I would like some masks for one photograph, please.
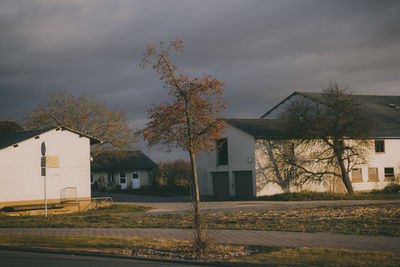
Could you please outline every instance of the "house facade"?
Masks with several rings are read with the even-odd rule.
[[[272,174],[264,170],[272,161],[265,144],[284,140],[290,144],[290,138],[283,133],[278,118],[280,113],[293,101],[300,99],[308,101],[320,101],[322,94],[314,93],[300,93],[296,92],[270,110],[260,118],[252,119],[227,119],[226,122],[228,127],[218,146],[218,150],[202,153],[198,159],[198,166],[199,188],[201,195],[210,195],[218,199],[228,199],[232,197],[243,199],[250,199],[257,196],[270,195],[284,192],[282,186],[270,179]],[[367,107],[368,115],[377,121],[376,130],[369,140],[370,146],[367,157],[367,163],[355,166],[349,174],[353,187],[356,192],[380,189],[393,182],[398,182],[400,171],[400,96],[356,96],[355,97]],[[346,192],[342,182],[333,177],[320,182],[311,182],[304,184],[300,187],[291,185],[289,191],[298,191],[302,190],[319,191]],[[295,153],[307,153],[298,149]]]
[[[39,204],[43,204],[45,191],[48,203],[58,203],[68,199],[79,200],[85,200],[90,199],[91,195],[90,182],[90,145],[101,141],[64,127],[52,127],[47,129],[28,131],[24,131],[20,130],[15,132],[0,132],[0,208],[7,206]],[[46,170],[44,174],[42,171],[42,148],[44,142],[46,150],[45,154]]]
[[[156,163],[154,162],[141,151],[130,151],[118,158],[114,157],[109,158],[99,157],[95,158],[93,163],[91,178],[91,183],[96,190],[112,189],[120,186],[121,190],[132,189],[138,189],[151,186],[153,184],[154,172],[158,167]]]

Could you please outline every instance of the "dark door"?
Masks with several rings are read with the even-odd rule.
[[[213,192],[215,200],[225,200],[229,199],[229,177],[228,172],[214,172],[216,173],[212,173],[213,181]]]
[[[240,199],[246,200],[254,198],[253,197],[253,186],[252,171],[236,171],[238,172],[234,172],[235,182],[235,193],[237,198]]]

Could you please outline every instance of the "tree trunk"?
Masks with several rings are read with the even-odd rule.
[[[193,150],[189,151],[192,170],[192,181],[191,200],[193,205],[194,217],[194,222],[196,253],[203,252],[206,248],[206,237],[202,227],[201,216],[200,201],[198,183],[196,162]]]
[[[342,180],[349,194],[353,194],[354,192],[351,181],[350,180],[348,173],[345,168],[343,159],[342,157],[338,155],[337,158],[341,172]]]

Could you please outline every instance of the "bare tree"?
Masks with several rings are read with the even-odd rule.
[[[285,128],[301,145],[303,151],[304,157],[290,163],[301,171],[302,175],[309,179],[322,180],[329,176],[339,177],[350,194],[354,192],[349,176],[349,173],[353,167],[366,162],[367,152],[371,144],[368,138],[371,131],[373,123],[368,117],[364,106],[359,102],[350,94],[346,94],[344,89],[339,87],[337,83],[330,83],[328,87],[323,91],[322,98],[317,100],[300,100],[292,102],[287,108],[282,117]]]
[[[31,112],[24,115],[23,120],[24,127],[27,129],[37,129],[61,125],[102,140],[101,144],[97,145],[91,150],[94,155],[104,152],[111,152],[114,154],[119,154],[123,151],[134,149],[137,139],[133,129],[127,123],[123,112],[114,111],[107,108],[106,103],[96,103],[93,98],[89,98],[83,95],[76,97],[70,94],[60,92],[58,93],[52,92],[48,101],[41,104]]]

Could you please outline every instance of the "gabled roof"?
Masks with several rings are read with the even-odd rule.
[[[92,172],[113,172],[130,171],[142,169],[153,169],[158,168],[158,165],[154,162],[146,155],[141,151],[129,151],[118,157],[101,155],[95,157],[92,163]]]
[[[42,129],[26,131],[18,132],[0,135],[0,149],[1,149],[14,145],[18,143],[35,137],[39,135],[52,130],[57,129],[67,130],[76,134],[89,138],[91,144],[100,143],[101,141],[95,138],[89,136],[70,129],[62,126],[63,127],[50,127]]]
[[[400,137],[400,96],[371,95],[352,95],[353,98],[364,106],[367,114],[372,121],[374,121],[375,125],[373,133],[375,137]],[[319,101],[323,103],[323,93],[299,93],[307,97]]]
[[[225,122],[234,127],[258,139],[271,138],[271,139],[290,138],[294,138],[293,136],[289,136],[288,134],[284,132],[279,119],[226,119]]]
[[[375,122],[375,125],[372,137],[400,137],[400,96],[371,95],[351,95],[355,100],[359,102],[365,107],[367,115]],[[290,101],[289,99],[299,95],[311,100],[323,103],[324,101],[324,93],[295,92],[286,98],[267,112],[261,118],[265,117],[285,102]]]

